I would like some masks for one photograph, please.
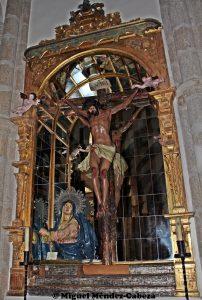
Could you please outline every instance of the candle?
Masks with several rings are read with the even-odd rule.
[[[25,227],[24,240],[25,247],[24,251],[28,252],[29,250],[29,227]]]
[[[183,241],[182,230],[181,220],[178,216],[176,219],[176,233],[177,241]]]

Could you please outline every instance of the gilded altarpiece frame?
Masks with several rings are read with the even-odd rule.
[[[89,32],[83,33],[73,38],[69,37],[65,39],[61,37],[59,32],[56,40],[42,42],[40,45],[28,49],[25,54],[26,60],[25,92],[35,91],[38,94],[48,94],[47,83],[50,77],[63,66],[77,57],[83,57],[88,54],[93,54],[106,51],[110,51],[114,53],[122,54],[140,63],[147,71],[149,75],[164,78],[164,81],[156,91],[150,93],[150,96],[154,99],[159,118],[165,173],[168,199],[169,213],[167,217],[170,218],[172,245],[175,254],[177,252],[176,241],[176,218],[180,217],[182,223],[185,231],[187,252],[192,253],[189,218],[193,215],[188,212],[185,193],[180,155],[173,107],[174,91],[170,86],[166,63],[160,25],[156,20],[138,20],[113,26],[109,28],[101,29],[96,32]],[[24,241],[24,227],[31,227],[32,217],[33,195],[32,191],[33,187],[33,173],[35,162],[37,116],[35,107],[19,118],[14,118],[11,120],[18,128],[19,138],[17,142],[19,151],[19,161],[13,163],[14,167],[18,169],[18,173],[15,174],[17,183],[17,196],[16,217],[11,226],[6,228],[9,232],[10,240],[13,245],[13,258],[11,270],[9,295],[23,295],[24,291],[24,268],[20,265],[23,261]],[[193,255],[186,260],[186,266],[188,278],[188,285],[190,296],[197,296],[196,273]],[[174,263],[176,280],[176,295],[180,296],[184,295],[183,277],[180,259],[174,259]]]

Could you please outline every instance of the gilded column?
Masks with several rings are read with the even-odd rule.
[[[7,295],[18,296],[22,296],[24,293],[24,267],[19,264],[23,262],[24,246],[24,231],[25,227],[31,227],[32,217],[32,211],[33,195],[32,191],[33,185],[33,178],[34,174],[33,172],[35,160],[35,155],[36,127],[37,120],[36,113],[36,109],[31,109],[21,117],[12,118],[12,122],[18,127],[18,131],[19,139],[17,140],[19,155],[19,160],[12,163],[19,171],[15,174],[17,185],[16,210],[16,217],[10,226],[3,227],[9,231],[9,240],[13,245],[12,266],[10,272],[10,288]]]
[[[164,217],[170,218],[171,236],[174,254],[178,253],[177,244],[177,220],[180,219],[180,221],[183,226],[183,239],[185,240],[186,252],[191,254],[190,258],[186,259],[187,277],[189,292],[191,296],[198,296],[198,290],[196,281],[196,270],[192,250],[192,245],[190,233],[190,218],[194,215],[188,211],[184,185],[179,145],[173,106],[174,93],[173,89],[168,89],[166,90],[158,91],[150,93],[152,97],[156,100],[156,107],[158,114],[160,129],[160,137],[159,141],[162,146],[167,192],[169,214]],[[176,290],[177,296],[184,296],[184,288],[182,268],[180,259],[174,259],[176,282]]]

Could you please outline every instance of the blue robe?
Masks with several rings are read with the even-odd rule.
[[[54,241],[53,243],[55,252],[58,252],[58,259],[74,260],[93,259],[96,257],[96,249],[98,245],[97,239],[93,228],[89,221],[85,217],[84,215],[80,213],[78,214],[74,213],[74,217],[77,221],[80,226],[79,235],[78,233],[77,242],[68,244],[66,243],[62,244]],[[46,259],[47,254],[50,250],[49,244],[43,243],[40,238],[37,244],[33,245],[33,256],[35,260]],[[54,231],[58,230],[62,214],[61,215],[56,222],[55,228],[52,230]]]

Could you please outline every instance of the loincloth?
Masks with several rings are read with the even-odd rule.
[[[118,173],[120,175],[124,175],[124,174],[128,167],[126,162],[124,158],[118,153],[116,153],[116,148],[113,144],[113,146],[109,146],[101,144],[94,144],[93,146],[93,150],[99,158],[103,158],[114,164],[113,165],[114,171]],[[92,174],[90,164],[90,152],[89,152],[85,159],[78,165],[78,168],[81,172],[85,172],[86,173],[88,177],[92,177]]]

